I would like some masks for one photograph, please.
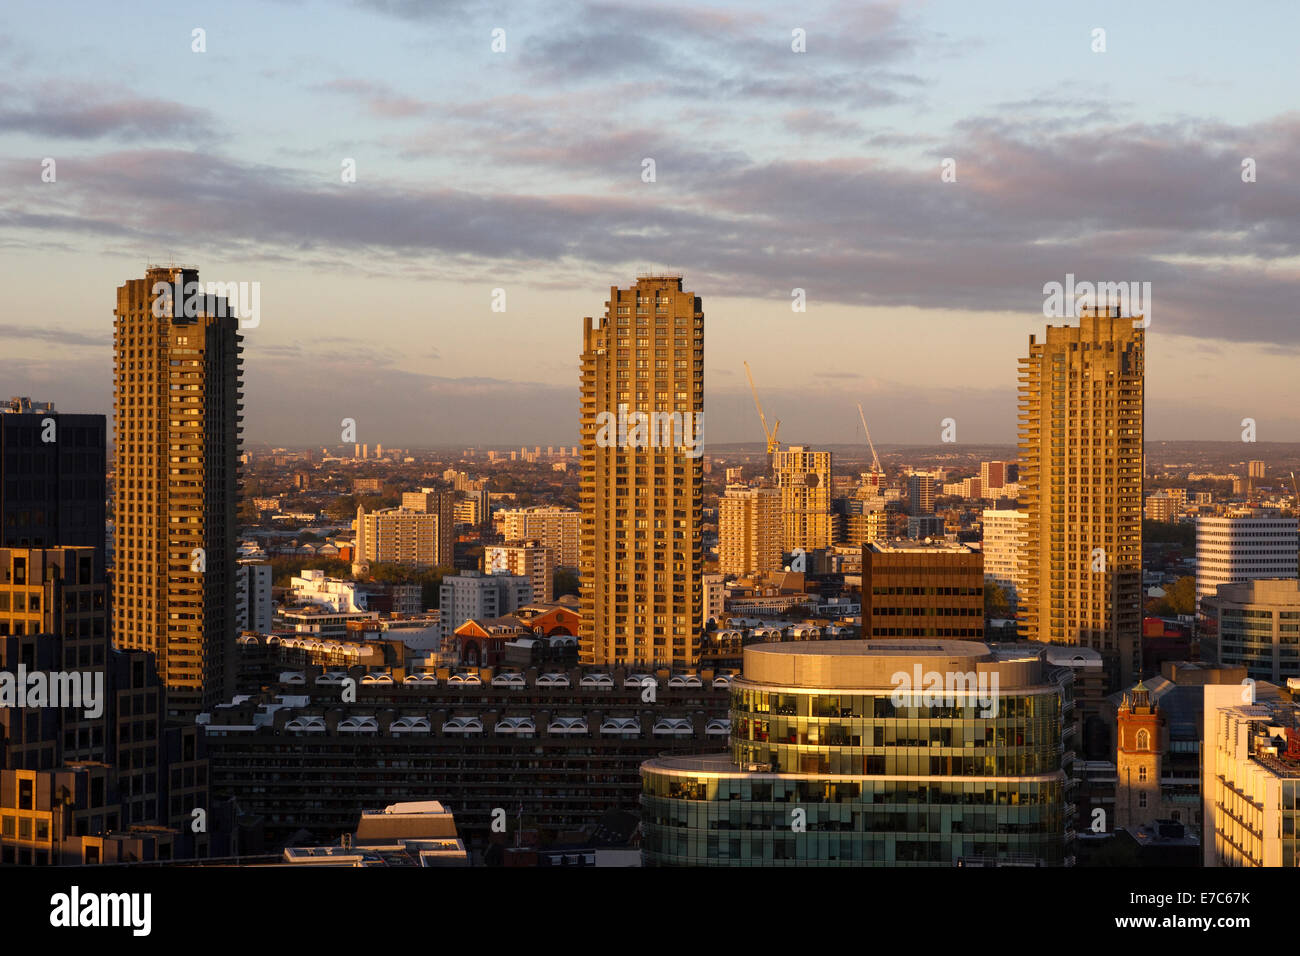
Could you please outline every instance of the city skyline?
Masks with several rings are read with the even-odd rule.
[[[539,869],[541,900],[546,869],[707,868],[987,868],[1071,895],[1073,910],[1009,903],[990,921],[1023,941],[1061,927],[1244,929],[1284,911],[1190,868],[1300,868],[1300,330],[1292,306],[1300,289],[1299,66],[1283,38],[1300,32],[1300,7],[1269,0],[1244,13],[1200,0],[1043,5],[1040,0],[815,0],[793,7],[739,0],[557,0],[539,5],[490,0],[139,0],[126,10],[85,0],[7,0],[0,21],[0,277],[8,293],[0,340],[0,868],[22,868],[12,924],[186,935],[214,924],[253,943],[280,939],[251,924],[302,910],[303,891],[262,892],[257,881],[331,870],[329,892],[378,867],[417,893],[419,868]],[[248,920],[209,917],[193,901],[222,898],[234,870],[248,877]],[[932,913],[934,894],[877,872],[886,905]],[[1179,883],[1150,893],[1151,869],[1176,867]],[[388,924],[338,916],[372,936]]]
[[[1300,441],[1300,421],[1287,392],[1296,355],[1294,185],[1284,172],[1300,127],[1283,92],[1296,64],[1255,44],[1247,23],[1216,17],[1216,45],[1188,60],[1194,18],[1099,3],[1088,18],[1018,3],[978,15],[954,3],[806,6],[794,20],[729,4],[656,7],[654,18],[595,3],[561,4],[550,17],[467,1],[442,10],[378,3],[325,5],[333,31],[284,7],[235,4],[204,26],[161,18],[129,36],[157,55],[123,60],[125,26],[91,4],[81,5],[85,27],[104,43],[58,59],[59,78],[46,75],[55,53],[29,2],[8,5],[0,54],[12,77],[0,106],[0,232],[15,314],[42,315],[42,323],[0,322],[0,373],[15,394],[45,395],[61,380],[60,409],[98,413],[111,407],[106,286],[152,261],[199,262],[213,279],[261,282],[263,322],[247,334],[248,439],[326,441],[343,416],[366,422],[384,444],[432,446],[494,439],[571,444],[578,345],[567,331],[609,277],[673,266],[711,303],[710,435],[717,443],[758,439],[739,361],[748,360],[792,443],[853,442],[860,400],[881,443],[927,443],[954,416],[960,442],[1015,442],[1015,394],[1006,379],[1027,336],[1038,330],[1046,283],[1079,279],[1153,283],[1147,432],[1154,440],[1231,439],[1245,416],[1258,421],[1261,440]],[[274,26],[295,30],[301,47],[292,64],[278,63]],[[383,49],[387,77],[356,59]],[[57,161],[57,180],[42,182],[43,158]],[[804,289],[807,312],[791,312],[793,289]],[[344,160],[356,161],[356,182],[340,181]],[[793,30],[806,32],[806,53],[791,50]],[[506,291],[505,312],[492,312],[494,289]],[[1256,181],[1242,182],[1242,161],[1257,164]],[[992,65],[969,83],[973,56]],[[206,49],[195,53],[190,31],[202,27]],[[655,159],[655,182],[643,182],[643,160]],[[1093,51],[1096,28],[1106,29],[1106,50]],[[505,49],[492,51],[494,29],[505,30]],[[1272,5],[1284,24],[1296,11]]]

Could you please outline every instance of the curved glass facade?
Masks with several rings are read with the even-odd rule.
[[[643,771],[643,860],[647,866],[846,865],[957,865],[959,861],[1060,865],[1062,857],[1062,780],[917,780],[800,778],[758,774],[703,774],[646,767]]]
[[[1052,773],[1061,768],[1059,692],[1043,688],[1040,693],[998,697],[995,717],[984,717],[985,708],[974,700],[954,706],[896,706],[889,691],[852,694],[790,691],[778,692],[737,686],[731,693],[731,738],[734,761],[742,767],[759,764],[772,771],[794,773],[878,775],[1013,776]]]
[[[1006,689],[992,701],[958,697],[954,704],[895,705],[891,690],[836,690],[770,687],[738,679],[731,695],[731,753],[692,757],[664,757],[642,766],[643,859],[646,865],[761,866],[849,865],[1061,865],[1064,854],[1064,775],[1061,771],[1061,719],[1059,690],[1046,684]]]

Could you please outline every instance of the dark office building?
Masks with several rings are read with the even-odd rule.
[[[0,546],[19,547],[89,546],[96,550],[96,567],[105,567],[105,531],[106,417],[101,415],[57,413],[52,403],[35,403],[24,397],[0,402]]]
[[[0,668],[18,676],[20,666],[25,673],[77,675],[78,692],[96,693],[95,682],[103,695],[97,703],[71,707],[9,705],[0,708],[0,768],[52,769],[73,760],[107,761],[111,759],[108,707],[104,675],[109,643],[107,633],[106,589],[94,547],[62,548],[0,548]],[[71,680],[58,685],[71,691]]]
[[[93,547],[0,548],[0,670],[7,685],[0,692],[24,695],[0,706],[0,770],[11,775],[0,789],[0,844],[5,862],[109,862],[207,855],[210,827],[194,832],[194,809],[208,810],[206,761],[200,727],[162,725],[163,693],[152,654],[144,651],[113,651],[107,631],[107,589]],[[44,699],[34,697],[35,687],[43,687]]]
[[[901,539],[866,543],[863,550],[862,573],[862,638],[930,638],[954,640],[980,640],[984,639],[983,555],[961,544]]]

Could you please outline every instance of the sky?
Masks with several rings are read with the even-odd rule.
[[[1300,441],[1296,362],[1300,354],[1300,116],[1295,103],[1300,6],[1284,2],[1252,3],[1248,12],[1203,2],[627,3],[346,0],[129,4],[5,1],[0,14],[0,396],[29,395],[66,411],[110,412],[114,289],[155,262],[196,264],[204,280],[260,283],[260,324],[245,331],[245,439],[278,443],[338,443],[342,418],[357,420],[357,440],[391,446],[576,444],[581,324],[641,271],[680,271],[705,310],[705,441],[762,440],[741,362],[751,363],[766,413],[786,443],[861,442],[856,403],[862,401],[876,442],[935,444],[948,417],[960,442],[1015,441],[1017,362],[1046,324],[1044,284],[1066,280],[1151,282],[1145,410],[1148,440],[1237,440],[1249,416],[1260,441]],[[804,289],[806,312],[792,310],[793,290]]]

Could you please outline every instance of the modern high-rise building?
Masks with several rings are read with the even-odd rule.
[[[240,561],[236,567],[236,626],[239,631],[252,631],[262,634],[270,634],[272,629],[272,568],[270,564],[245,561]]]
[[[862,568],[862,634],[864,638],[895,639],[983,640],[984,634],[984,582],[983,555],[963,544],[900,539],[870,542],[863,547]]]
[[[993,651],[986,644],[964,641],[865,641],[757,643],[743,647],[743,675],[731,680],[730,752],[692,756],[665,755],[642,763],[643,863],[652,866],[1050,866],[1064,863],[1068,812],[1060,717],[1064,692],[1038,654],[1020,649]]]
[[[554,590],[555,556],[553,550],[534,540],[507,542],[501,545],[488,546],[484,551],[484,572],[490,574],[505,573],[527,577],[532,583],[532,601],[546,603],[553,601]]]
[[[1162,522],[1173,522],[1181,512],[1185,503],[1162,491],[1146,497],[1144,507],[1144,517],[1148,520]]]
[[[907,536],[908,530],[908,519],[903,502],[896,500],[886,500],[877,496],[871,498],[849,500],[847,513],[844,517],[844,529],[843,544],[857,549],[870,542]]]
[[[1049,326],[1042,341],[1030,336],[1029,355],[1020,361],[1020,510],[1026,512],[1020,602],[1021,637],[1041,642],[1089,646],[1101,652],[1112,690],[1133,684],[1141,670],[1144,333],[1140,320],[1118,316],[1119,308],[1101,308],[1082,315],[1077,326]]]
[[[1204,687],[1201,775],[1203,865],[1235,867],[1300,867],[1300,844],[1294,837],[1300,826],[1300,717],[1293,695],[1265,684],[1210,684]]]
[[[726,597],[725,582],[725,576],[721,574],[705,574],[704,579],[704,616],[706,623],[711,622],[722,624],[725,612],[725,601]]]
[[[728,486],[718,505],[718,545],[719,571],[725,575],[767,574],[781,570],[783,530],[780,490],[772,487],[748,487],[741,485]]]
[[[697,643],[703,624],[703,462],[702,447],[704,318],[700,298],[682,289],[681,275],[641,275],[634,287],[612,288],[603,318],[583,320],[581,399],[582,470],[581,474],[580,653],[583,663],[602,665],[636,662],[666,666],[690,664],[697,657]]]
[[[453,515],[455,524],[468,525],[474,527],[479,527],[488,523],[490,519],[490,492],[486,490],[481,490],[463,493],[454,503]]]
[[[1006,463],[1001,461],[987,461],[981,463],[981,486],[985,497],[996,497],[995,492],[1003,487],[1007,482],[1007,470]]]
[[[487,490],[487,480],[483,478],[473,478],[467,473],[450,467],[442,473],[443,480],[452,484],[454,490],[458,492],[475,492]]]
[[[57,413],[52,403],[38,403],[24,397],[0,402],[0,546],[36,548],[86,546],[96,548],[96,567],[105,568],[105,477],[106,421],[103,415]]]
[[[454,494],[424,487],[418,492],[403,492],[401,509],[437,515],[435,563],[439,566],[452,566],[455,537],[454,527],[456,498]]]
[[[1281,683],[1290,678],[1300,678],[1300,580],[1292,577],[1285,579],[1254,579],[1244,582],[1219,585],[1216,594],[1207,596],[1202,607],[1209,626],[1202,629],[1201,657],[1217,660],[1224,667],[1243,666],[1251,679]]]
[[[783,526],[783,548],[787,553],[799,548],[808,551],[830,548],[833,540],[833,527],[831,515],[832,469],[832,452],[818,452],[803,446],[791,446],[773,455],[773,467],[781,495]]]
[[[1022,547],[1025,513],[1014,510],[985,509],[982,514],[982,547],[985,577],[1004,589],[1013,602],[1021,589],[1019,555]]]
[[[214,295],[198,296],[199,280],[196,268],[149,267],[143,279],[131,279],[118,289],[115,316],[115,559],[112,620],[116,646],[153,651],[167,695],[168,717],[187,720],[231,696],[234,688],[236,511],[241,433],[242,341],[237,318],[225,299]],[[182,290],[180,295],[162,293],[161,284]]]
[[[943,516],[932,514],[927,515],[909,515],[906,520],[906,537],[919,540],[943,538],[946,532],[946,523]]]
[[[934,474],[926,472],[915,472],[908,476],[908,512],[911,517],[933,515],[935,510],[935,499],[938,480]]]
[[[366,513],[359,505],[355,524],[356,534],[353,567],[356,574],[372,565],[390,563],[420,568],[451,566],[451,554],[440,553],[440,544],[445,543],[443,514],[395,508]]]
[[[579,563],[580,521],[580,512],[553,506],[535,506],[526,508],[497,511],[493,521],[505,540],[536,540],[555,552],[558,567],[577,568]]]
[[[1196,588],[1198,610],[1205,599],[1214,595],[1220,585],[1259,579],[1297,578],[1297,552],[1300,547],[1300,525],[1294,517],[1266,516],[1262,513],[1240,512],[1216,517],[1202,517],[1197,519]]]

